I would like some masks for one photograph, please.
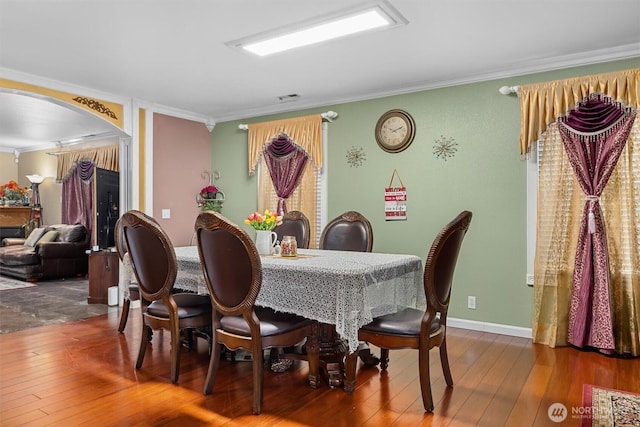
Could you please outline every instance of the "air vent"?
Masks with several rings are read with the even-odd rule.
[[[300,95],[298,94],[290,94],[288,95],[278,96],[278,100],[282,103],[297,101],[300,97]]]

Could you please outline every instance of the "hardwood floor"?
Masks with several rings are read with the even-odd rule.
[[[546,412],[552,403],[563,403],[569,410],[582,404],[582,386],[586,383],[636,392],[640,391],[640,359],[619,359],[568,348],[553,349],[533,343],[528,339],[450,328],[448,332],[449,357],[455,385],[452,389],[445,386],[437,351],[431,351],[431,371],[435,410],[431,415],[423,412],[417,373],[417,350],[392,351],[388,372],[380,374],[378,367],[358,367],[357,388],[353,395],[347,395],[340,389],[331,389],[324,383],[316,391],[305,385],[307,363],[296,361],[292,369],[284,373],[265,372],[263,413],[258,416],[251,415],[252,384],[250,363],[221,361],[221,368],[212,394],[204,397],[202,390],[208,359],[205,341],[199,339],[195,351],[183,350],[179,383],[173,386],[169,380],[169,333],[156,332],[141,370],[134,370],[140,335],[139,311],[133,309],[124,335],[117,332],[118,312],[90,318],[0,335],[0,424],[4,426],[25,425],[110,425],[319,426],[471,426],[531,426],[560,425],[550,421]],[[580,425],[581,420],[570,416],[562,425]]]

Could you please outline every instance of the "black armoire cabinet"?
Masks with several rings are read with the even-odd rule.
[[[114,236],[114,232],[115,224],[119,216],[118,206],[119,204],[119,173],[101,168],[96,168],[95,175],[95,184],[96,196],[95,200],[96,218],[97,245],[101,248],[115,247]]]

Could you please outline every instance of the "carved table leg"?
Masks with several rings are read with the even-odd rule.
[[[343,386],[344,357],[348,348],[345,342],[338,335],[335,329],[335,325],[330,324],[320,323],[320,329],[319,338],[321,366],[324,370],[328,384],[333,388]]]

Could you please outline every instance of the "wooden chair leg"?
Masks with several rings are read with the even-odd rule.
[[[423,404],[425,411],[429,412],[433,412],[434,407],[431,389],[430,381],[429,358],[429,351],[428,346],[427,348],[419,349],[419,375]]]
[[[203,392],[206,395],[210,394],[214,386],[220,362],[221,354],[223,354],[222,348],[220,344],[214,342],[212,346],[212,352],[210,358],[209,366],[206,377]]]
[[[263,397],[263,353],[262,349],[258,349],[254,348],[252,352],[253,386],[253,406],[252,411],[254,415],[258,415],[261,413],[261,409]]]
[[[449,364],[446,343],[446,336],[440,346],[440,356],[443,373],[446,383],[449,387],[453,386],[453,381],[451,372]]]
[[[380,362],[381,368],[382,370],[386,370],[388,366],[389,360],[389,349],[385,349],[383,348],[381,349]]]
[[[179,326],[177,322],[170,324],[171,340],[171,382],[175,384],[178,382],[180,362],[181,336]]]
[[[123,304],[119,325],[118,330],[121,334],[123,332],[126,326],[131,302],[129,298],[126,298],[123,303]]]
[[[149,339],[148,339],[151,328],[143,322],[142,327],[140,346],[138,356],[136,363],[136,369],[140,369],[142,365],[144,358]]]

